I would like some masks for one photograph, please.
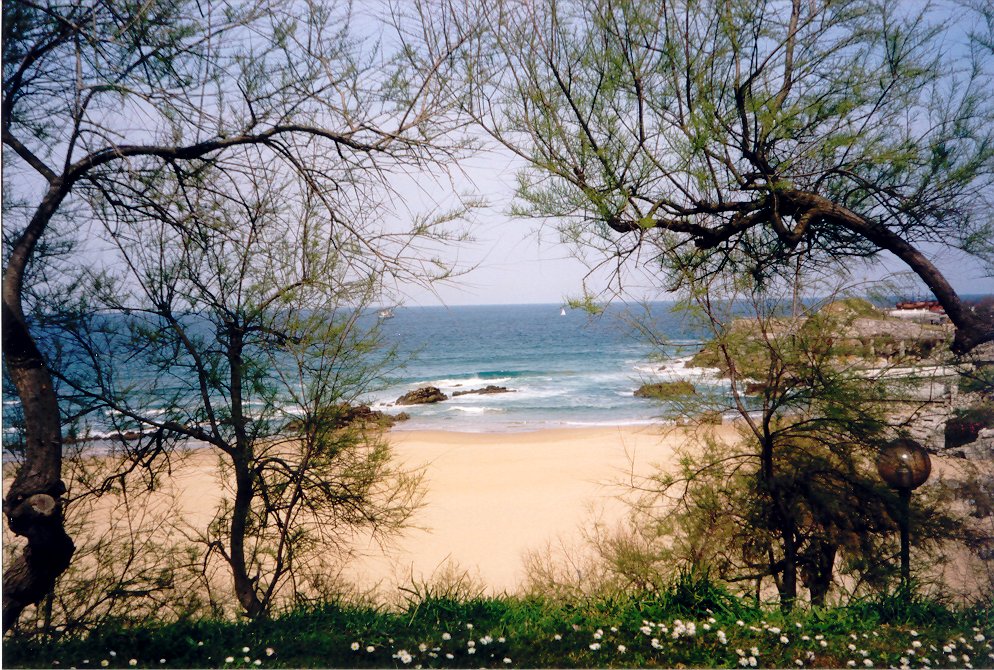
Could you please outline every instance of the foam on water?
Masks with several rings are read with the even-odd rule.
[[[576,310],[560,316],[560,305],[479,306],[471,307],[397,307],[394,318],[380,322],[386,346],[394,348],[407,365],[361,399],[377,410],[409,413],[411,420],[398,424],[394,430],[439,429],[463,431],[514,431],[567,426],[641,425],[656,422],[665,408],[659,401],[637,398],[632,394],[642,383],[683,379],[710,386],[722,384],[714,370],[686,367],[694,348],[698,347],[703,335],[690,329],[665,303],[659,303],[648,317],[639,308],[613,304],[598,318]],[[422,386],[437,386],[450,398],[436,405],[395,406],[399,396]],[[630,325],[635,317],[648,318],[656,334],[672,343],[664,347],[652,347]],[[95,416],[92,430],[109,433],[120,415],[109,410],[103,418]],[[469,391],[490,385],[505,386],[513,393],[452,395],[457,391]],[[275,411],[293,415],[298,410],[288,398],[279,401]],[[249,397],[248,415],[257,416],[262,409],[258,398]],[[145,407],[161,407],[165,399],[151,398]],[[134,379],[146,379],[148,370],[133,370]],[[17,402],[6,396],[5,409]],[[191,402],[196,402],[196,393],[190,392]],[[373,311],[369,323],[377,321]]]

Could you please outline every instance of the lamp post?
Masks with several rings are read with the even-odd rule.
[[[898,491],[900,500],[901,566],[902,583],[906,589],[910,582],[910,507],[911,491],[920,486],[928,479],[931,471],[931,463],[927,451],[918,443],[909,439],[899,439],[885,445],[878,455],[876,463],[879,474],[886,484]]]

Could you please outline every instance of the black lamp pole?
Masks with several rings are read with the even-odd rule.
[[[928,479],[931,469],[930,459],[926,450],[918,443],[909,439],[899,439],[885,445],[878,455],[877,468],[882,479],[891,487],[898,491],[900,504],[898,524],[900,529],[901,548],[900,553],[902,584],[906,590],[910,584],[910,503],[912,490],[920,486]]]

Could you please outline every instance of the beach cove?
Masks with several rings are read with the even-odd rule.
[[[424,469],[424,503],[411,520],[410,527],[384,546],[360,539],[356,549],[362,557],[351,561],[341,576],[360,592],[374,592],[388,601],[397,595],[399,587],[429,583],[462,572],[494,594],[517,592],[525,576],[523,558],[527,551],[540,550],[548,544],[574,546],[595,518],[608,523],[623,520],[627,507],[617,498],[631,477],[651,474],[655,467],[675,468],[674,448],[697,443],[701,437],[690,429],[667,426],[577,428],[511,433],[470,433],[450,431],[395,431],[387,433],[397,461],[404,469]],[[220,497],[216,455],[206,450],[195,450],[174,470],[172,481],[183,518],[193,526],[208,524]],[[738,431],[733,425],[713,426],[718,439],[733,441]]]

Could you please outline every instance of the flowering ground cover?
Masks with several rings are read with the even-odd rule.
[[[58,668],[199,667],[241,668],[290,667],[506,668],[525,667],[719,667],[994,668],[994,611],[989,608],[953,609],[927,601],[896,602],[893,596],[830,609],[801,609],[785,617],[777,609],[757,608],[730,595],[681,604],[666,594],[646,597],[631,596],[571,603],[513,597],[464,599],[427,596],[418,599],[399,612],[363,605],[327,604],[256,622],[189,621],[135,628],[103,627],[84,638],[45,642],[14,638],[4,642],[4,666],[54,667]]]

